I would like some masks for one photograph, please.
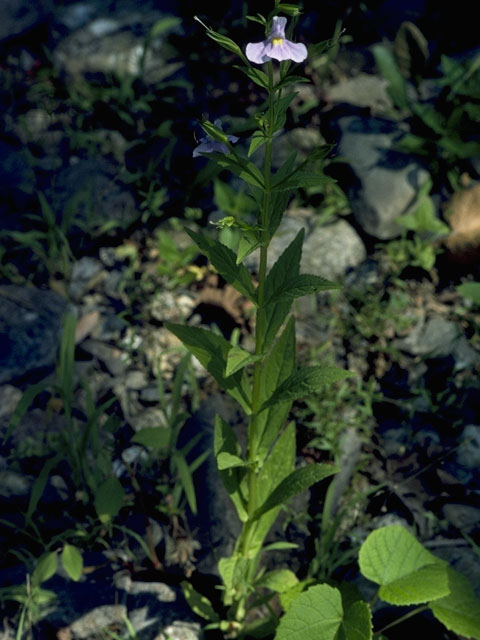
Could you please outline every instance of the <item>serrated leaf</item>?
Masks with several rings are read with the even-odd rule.
[[[242,467],[246,465],[243,459],[237,456],[224,451],[219,453],[217,457],[217,464],[219,471],[223,471],[235,467]]]
[[[335,588],[323,584],[311,587],[296,597],[286,613],[281,619],[274,640],[334,640],[343,617],[343,610],[340,592]]]
[[[266,143],[268,139],[266,135],[261,131],[255,131],[252,136],[248,152],[248,157],[249,157],[262,146]]]
[[[264,185],[264,180],[263,176],[257,167],[250,162],[245,161],[236,156],[222,154],[222,153],[213,152],[208,154],[208,157],[221,167],[226,169],[238,176],[247,183],[255,187],[263,189]]]
[[[289,300],[322,291],[343,288],[340,284],[332,282],[319,276],[308,274],[299,274],[299,275],[283,283],[279,289],[272,292],[271,297],[265,301],[265,305],[271,304],[283,300]]]
[[[218,241],[213,239],[206,235],[197,233],[186,228],[187,232],[197,245],[202,252],[206,255],[212,264],[224,279],[243,295],[253,302],[255,302],[256,296],[250,273],[244,265],[238,265],[236,262],[236,256],[234,252]]]
[[[148,427],[136,432],[131,439],[132,442],[140,444],[156,451],[162,450],[168,448],[171,437],[171,429],[164,427]]]
[[[112,476],[99,486],[96,492],[94,500],[94,505],[99,518],[102,523],[107,523],[117,516],[124,503],[125,492],[120,482],[117,477]]]
[[[402,605],[419,604],[443,597],[449,593],[446,563],[429,552],[403,527],[399,525],[391,525],[372,532],[367,538],[360,549],[359,556],[360,570],[365,577],[380,585],[379,596],[384,600],[392,604]]]
[[[346,378],[352,375],[350,372],[336,367],[317,365],[319,366],[308,367],[300,369],[292,374],[277,388],[269,399],[264,404],[260,410],[263,410],[274,405],[279,402],[284,402],[287,400],[294,400],[318,391],[328,385]]]
[[[62,565],[68,575],[72,580],[77,581],[81,578],[83,571],[83,558],[79,549],[73,545],[65,544],[61,554],[61,559]]]
[[[228,353],[225,374],[227,377],[242,369],[246,366],[255,362],[262,358],[261,354],[253,354],[238,346],[233,346]]]
[[[38,587],[42,583],[48,580],[56,573],[58,565],[58,557],[56,552],[48,552],[41,556],[37,562],[31,578],[32,586]]]
[[[240,239],[238,247],[236,260],[236,264],[241,264],[245,258],[258,248],[259,248],[261,243],[260,240],[252,239],[249,235],[243,234]]]
[[[282,593],[297,585],[299,581],[295,574],[291,571],[287,569],[279,569],[270,571],[263,575],[261,579],[256,584],[257,587],[261,587],[269,589],[278,593]]]
[[[213,608],[211,602],[204,596],[195,590],[193,586],[188,581],[182,581],[181,584],[182,591],[185,598],[191,609],[199,616],[209,621],[218,621],[219,617]]]
[[[448,584],[450,594],[429,604],[432,611],[436,618],[450,630],[461,636],[480,640],[480,601],[476,596],[472,586],[466,577],[449,567],[447,568]]]
[[[311,464],[304,467],[297,469],[288,475],[273,491],[259,509],[256,510],[253,517],[257,519],[265,513],[279,505],[283,504],[292,497],[305,490],[314,484],[339,471],[335,467],[324,464]]]
[[[275,389],[295,370],[295,324],[293,316],[291,316],[282,333],[278,338],[264,362],[261,373],[261,401],[263,402],[271,396]],[[289,412],[291,405],[291,401],[287,401],[272,408],[261,412],[257,418],[258,438],[259,438],[258,455],[262,461],[280,432]]]
[[[302,248],[305,230],[301,229],[297,234],[295,238],[283,252],[268,273],[265,284],[265,301],[271,300],[277,293],[281,291],[290,280],[297,277],[299,273]],[[266,329],[263,338],[263,349],[266,350],[273,341],[276,336],[279,329],[285,320],[290,310],[292,301],[287,299],[265,306],[265,319]]]
[[[251,413],[251,405],[249,397],[250,392],[246,380],[241,371],[226,377],[225,373],[227,358],[232,345],[222,337],[210,331],[197,327],[191,327],[167,322],[165,325],[167,329],[176,335],[189,350],[224,389],[238,401],[246,413]]]
[[[245,506],[247,497],[243,495],[242,491],[247,491],[243,487],[242,481],[245,477],[246,471],[245,466],[230,466],[218,470],[223,484],[236,508],[239,517],[242,522],[246,521],[248,517]],[[218,414],[215,418],[214,435],[214,454],[217,460],[217,466],[219,457],[226,454],[241,461],[241,447],[233,430]]]
[[[335,640],[371,640],[372,633],[371,610],[367,603],[362,601],[357,601],[347,608],[343,617],[338,634]]]

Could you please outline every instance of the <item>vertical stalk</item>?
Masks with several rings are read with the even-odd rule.
[[[267,136],[264,171],[264,194],[262,208],[260,212],[260,224],[262,231],[262,242],[260,250],[260,258],[257,293],[258,305],[256,317],[255,340],[255,352],[258,356],[262,351],[265,332],[265,313],[263,308],[265,297],[265,286],[267,271],[268,235],[268,222],[271,194],[271,169],[274,116],[273,66],[270,60],[268,66],[268,92],[269,120],[267,126]],[[256,479],[257,469],[256,460],[259,441],[257,430],[258,416],[262,400],[261,391],[261,376],[264,358],[255,363],[253,371],[252,396],[252,413],[249,426],[248,441],[248,506],[247,510],[250,518],[258,506]],[[251,523],[249,519],[244,525],[239,542],[239,548],[245,557],[248,553],[248,544],[251,531]]]

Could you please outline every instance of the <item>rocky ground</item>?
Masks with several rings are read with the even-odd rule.
[[[127,637],[126,617],[141,640],[201,638],[201,621],[188,609],[179,586],[185,578],[215,595],[216,559],[231,548],[238,527],[215,475],[214,461],[208,456],[196,476],[197,514],[178,491],[171,463],[134,438],[144,428],[168,425],[183,349],[163,325],[166,320],[211,325],[248,346],[251,336],[248,305],[197,255],[182,225],[215,229],[207,223],[248,206],[239,186],[222,175],[213,192],[209,185],[213,174],[204,160],[192,160],[197,118],[225,116],[229,131],[241,137],[244,117],[262,102],[257,90],[232,68],[233,60],[214,50],[191,15],[207,11],[187,3],[148,3],[56,2],[43,0],[36,3],[6,1],[0,9],[1,90],[0,166],[2,242],[0,257],[0,529],[3,638],[14,638],[22,610],[11,588],[22,584],[27,637],[65,639]],[[363,14],[355,5],[344,10],[347,32],[334,54],[309,61],[304,70],[313,84],[299,86],[293,114],[277,143],[275,161],[279,165],[292,148],[304,154],[326,140],[337,145],[327,169],[338,184],[321,192],[303,191],[291,202],[269,256],[273,262],[302,226],[306,232],[301,270],[344,282],[342,293],[301,300],[296,307],[299,358],[307,362],[327,357],[357,374],[329,397],[310,399],[295,406],[300,458],[343,461],[335,501],[339,532],[327,552],[318,544],[320,489],[294,503],[273,535],[299,542],[299,551],[273,560],[312,577],[355,575],[354,551],[370,529],[392,521],[406,524],[435,553],[443,557],[480,587],[480,404],[479,400],[480,334],[477,302],[457,291],[459,284],[479,279],[479,154],[463,158],[456,168],[464,189],[455,195],[445,173],[424,158],[398,151],[398,143],[411,124],[395,110],[385,81],[376,68],[370,45],[394,36],[403,20],[416,18],[429,38],[433,69],[441,51],[456,56],[472,46],[467,29],[462,40],[452,26],[450,41],[431,33],[445,16],[378,3]],[[178,448],[200,435],[188,460],[210,449],[214,413],[219,412],[243,430],[239,415],[195,361],[185,367],[176,412],[186,412]],[[35,561],[46,549],[60,551],[65,541],[83,549],[84,572],[77,583],[60,568],[43,586],[54,595],[44,597],[27,586]],[[397,221],[423,205],[446,224],[442,234],[422,236],[423,250],[434,257],[431,266],[419,265],[408,251],[415,241]],[[91,489],[113,475],[122,487],[122,504],[112,522],[99,520]],[[336,22],[335,9],[327,3],[324,26],[306,5],[305,32],[330,37]],[[226,15],[208,17],[245,41],[238,3],[232,2]],[[69,339],[65,319],[69,314],[77,320]],[[246,265],[255,272],[258,257],[251,255]],[[455,637],[432,627],[435,638]],[[74,353],[71,369],[66,352]]]

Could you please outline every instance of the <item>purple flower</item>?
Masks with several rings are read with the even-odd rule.
[[[208,135],[207,136],[200,138],[198,146],[194,150],[192,154],[193,157],[197,157],[205,153],[211,153],[215,152],[224,154],[228,154],[229,150],[226,144],[220,141],[214,139]],[[240,139],[237,136],[227,135],[228,142],[235,143]],[[222,130],[222,122],[218,119],[214,121],[214,126],[221,130]]]
[[[265,63],[271,59],[275,59],[281,61],[290,60],[297,63],[305,60],[307,56],[307,49],[305,45],[301,43],[293,43],[285,38],[285,29],[287,21],[286,17],[279,17],[274,17],[271,31],[266,40],[258,43],[249,43],[246,48],[246,57],[252,62],[259,64]]]

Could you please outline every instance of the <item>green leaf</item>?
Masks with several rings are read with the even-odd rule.
[[[305,490],[314,484],[339,471],[335,467],[325,464],[309,464],[307,466],[297,469],[288,475],[274,490],[260,508],[255,511],[253,518],[256,519],[265,513],[277,506],[283,504],[292,497]]]
[[[169,447],[171,435],[171,429],[166,427],[150,427],[139,430],[131,439],[132,442],[140,444],[155,451],[164,450]]]
[[[26,522],[30,522],[45,489],[49,477],[52,470],[57,464],[61,456],[58,455],[46,461],[37,477],[34,481],[25,517]]]
[[[335,588],[324,584],[311,587],[296,597],[286,613],[281,619],[274,640],[335,640],[336,635],[343,617],[343,610],[340,592]]]
[[[233,346],[228,353],[225,374],[227,377],[242,369],[246,366],[259,360],[263,356],[260,354],[253,354],[238,346]]]
[[[295,426],[293,422],[288,425],[275,443],[267,459],[261,467],[256,481],[258,494],[257,496],[258,504],[262,505],[267,502],[273,492],[288,475],[294,470],[295,462]],[[261,515],[256,522],[249,544],[249,551],[254,555],[261,551],[265,538],[278,515],[281,505],[278,504]],[[283,421],[286,417],[282,414]],[[280,422],[278,429],[282,426]]]
[[[94,500],[94,505],[100,521],[105,524],[109,522],[117,516],[123,505],[125,496],[125,492],[120,482],[117,477],[112,476],[100,485],[96,492]]]
[[[257,587],[269,589],[278,593],[282,593],[288,590],[294,586],[299,582],[295,574],[291,571],[287,569],[276,569],[268,572],[262,576],[260,580],[256,584]]]
[[[383,45],[379,45],[372,46],[375,61],[380,72],[388,82],[388,92],[393,102],[399,109],[408,110],[410,106],[407,91],[407,85],[405,80],[401,74],[392,52]]]
[[[372,633],[371,610],[367,603],[362,601],[357,601],[347,608],[338,633],[335,640],[371,640]]]
[[[241,264],[245,258],[258,248],[260,247],[261,242],[255,237],[252,238],[250,234],[243,234],[240,239],[238,247],[236,260],[236,264]]]
[[[183,490],[190,508],[193,514],[197,514],[197,506],[195,490],[189,466],[184,456],[178,451],[174,451],[173,457],[178,473]]]
[[[262,131],[255,131],[252,136],[251,141],[248,152],[248,158],[257,150],[267,142],[268,138]]]
[[[220,153],[214,152],[208,154],[208,157],[216,162],[219,166],[228,170],[239,177],[247,183],[255,187],[264,188],[264,179],[262,174],[258,168],[252,163],[244,160],[238,156],[227,155]]]
[[[70,578],[75,581],[79,581],[83,572],[83,558],[79,549],[73,545],[65,544],[61,554],[61,561],[63,567]]]
[[[182,581],[181,586],[183,594],[188,604],[195,614],[209,621],[219,621],[219,617],[213,608],[211,602],[204,596],[195,590],[191,584],[186,581]]]
[[[284,329],[272,348],[263,365],[261,373],[261,399],[262,403],[271,397],[276,388],[295,370],[295,324],[293,316],[291,316]],[[258,440],[259,438],[258,452],[259,458],[263,460],[280,431],[288,415],[291,405],[291,400],[286,401],[260,413],[257,418]]]
[[[359,562],[361,573],[367,578],[380,585],[379,595],[382,599],[391,604],[402,605],[419,604],[443,597],[449,593],[446,563],[429,552],[403,527],[399,525],[391,525],[372,532],[363,543],[359,553]]]
[[[461,636],[480,640],[480,601],[476,596],[471,584],[466,577],[449,567],[447,568],[449,595],[439,599],[433,602],[429,605],[436,618],[441,622],[450,630]]]
[[[238,69],[248,77],[256,84],[260,86],[265,89],[268,89],[268,76],[262,71],[254,67],[250,66],[244,66],[234,65],[234,68]]]
[[[210,331],[201,328],[175,324],[168,322],[164,324],[168,330],[175,334],[223,388],[238,401],[246,413],[251,413],[250,391],[248,387],[246,378],[240,371],[227,377],[225,373],[228,354],[232,346],[229,342],[222,337]]]
[[[244,460],[238,456],[229,453],[225,451],[218,453],[217,460],[217,464],[219,471],[223,471],[234,467],[245,466]]]
[[[299,170],[294,172],[291,176],[286,179],[272,185],[272,191],[284,191],[302,188],[316,187],[330,181],[330,179],[321,171],[316,172],[303,170]]]
[[[311,82],[306,78],[302,76],[291,75],[287,75],[278,82],[274,87],[275,90],[286,87],[291,84],[306,83]]]
[[[228,135],[219,127],[207,120],[200,123],[200,125],[206,134],[213,139],[222,143],[228,145],[229,143]]]
[[[294,400],[318,391],[328,385],[346,378],[352,375],[350,372],[336,367],[319,365],[317,366],[302,368],[292,374],[277,388],[269,399],[264,404],[261,409],[263,410],[274,405],[279,402],[283,402],[287,400]]]
[[[56,552],[48,552],[41,556],[37,562],[31,578],[32,586],[37,588],[42,583],[48,580],[56,573],[58,565],[58,557]]]
[[[469,299],[476,305],[480,305],[480,282],[469,282],[461,284],[457,287],[457,291],[463,296]]]
[[[298,94],[298,92],[291,92],[277,100],[273,105],[273,130],[277,131],[283,128],[285,124],[286,120],[286,112],[289,106],[292,101]],[[268,110],[266,116],[267,121],[270,121],[269,111]]]
[[[301,274],[281,284],[281,288],[272,292],[271,297],[265,301],[265,306],[277,302],[284,300],[289,300],[322,291],[342,288],[342,285],[330,281],[319,276],[307,274]]]
[[[268,273],[265,284],[265,300],[268,301],[275,297],[276,293],[281,291],[291,279],[298,277],[299,273],[302,247],[305,232],[302,228],[291,243],[283,252]],[[265,306],[265,321],[266,329],[263,338],[263,349],[266,350],[273,341],[276,336],[279,329],[285,320],[291,308],[291,299],[280,300],[276,303]]]
[[[251,559],[234,554],[233,556],[221,558],[218,563],[218,569],[224,585],[226,589],[225,604],[230,604],[237,599],[240,594],[244,594],[247,590],[248,578],[248,570],[251,566]]]
[[[215,417],[214,438],[214,454],[216,458],[218,466],[222,465],[222,469],[219,468],[220,477],[231,499],[235,506],[240,519],[243,523],[247,520],[248,516],[246,509],[246,498],[243,493],[247,490],[243,486],[242,480],[244,480],[246,473],[245,467],[239,465],[223,467],[222,457],[225,461],[228,455],[230,460],[235,459],[242,460],[241,455],[242,453],[240,445],[234,432],[228,424],[218,415]]]
[[[199,234],[186,228],[187,232],[201,250],[208,258],[215,268],[225,280],[239,291],[243,295],[255,304],[256,296],[250,273],[245,266],[236,264],[236,255],[228,247],[204,234]]]

